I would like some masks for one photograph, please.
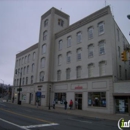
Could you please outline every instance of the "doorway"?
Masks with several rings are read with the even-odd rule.
[[[78,101],[78,108],[76,109],[82,110],[82,94],[75,94],[75,101]]]

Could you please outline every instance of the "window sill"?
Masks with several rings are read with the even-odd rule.
[[[81,41],[79,42],[76,43],[79,44],[83,42]]]
[[[98,55],[100,56],[105,55],[105,53],[101,54]]]
[[[88,56],[89,59],[95,57],[93,56]]]
[[[98,35],[99,36],[100,36],[104,34],[104,32],[103,32]]]

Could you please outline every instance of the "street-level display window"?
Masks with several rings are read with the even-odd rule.
[[[89,92],[88,95],[88,106],[99,107],[106,107],[106,92]]]
[[[22,101],[25,101],[26,99],[26,94],[22,94]]]
[[[66,99],[66,93],[55,93],[55,97],[54,97],[56,104],[64,104],[64,102]]]

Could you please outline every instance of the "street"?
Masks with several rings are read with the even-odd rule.
[[[66,114],[59,113],[50,111],[44,111],[40,109],[27,107],[5,102],[0,101],[0,130],[44,130],[42,129],[47,130],[119,130],[117,126],[117,121],[106,120],[102,119],[86,117],[77,116]]]

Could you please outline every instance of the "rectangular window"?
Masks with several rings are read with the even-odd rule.
[[[81,78],[81,67],[79,67],[81,66],[77,67],[77,78]]]
[[[99,44],[99,53],[100,55],[105,54],[104,41],[101,41]]]
[[[120,41],[119,30],[118,28],[117,30],[117,35],[118,41]]]
[[[61,70],[57,71],[57,80],[61,80],[61,71],[59,71]]]
[[[120,54],[121,56],[120,52],[121,53],[120,51],[120,47],[118,45],[118,54],[120,59]]]
[[[106,72],[105,62],[100,62],[99,65],[99,70],[100,76],[102,76],[106,74],[105,72]]]
[[[90,57],[88,58],[93,57],[93,45],[89,45],[88,48],[88,57]]]
[[[56,105],[57,104],[63,104],[64,106],[64,102],[66,99],[66,93],[55,93],[55,97],[54,97]]]
[[[63,28],[64,23],[65,22],[61,19],[58,19],[58,25],[62,26]]]
[[[77,60],[81,60],[81,48],[80,48],[78,49],[77,50]]]
[[[88,66],[88,77],[93,77],[93,64],[92,64]]]
[[[70,69],[67,69],[66,72],[66,79],[70,79]]]
[[[121,65],[119,65],[119,76],[121,79]]]
[[[88,92],[88,106],[99,107],[106,107],[106,92]]]
[[[31,84],[33,84],[33,76],[31,76]]]
[[[42,58],[41,61],[41,68],[44,68],[45,66],[45,58]]]
[[[98,24],[98,29],[99,35],[103,34],[104,32],[104,22],[102,22]]]
[[[32,72],[34,72],[34,62],[32,65]]]
[[[29,72],[29,66],[27,66],[27,75]]]
[[[28,64],[30,60],[30,53],[28,56]]]
[[[62,55],[59,55],[58,58],[58,65],[61,65]]]
[[[35,57],[36,53],[34,51],[33,56],[33,60],[35,60]]]
[[[67,63],[70,63],[71,61],[71,52],[68,52],[67,55]]]
[[[26,86],[28,83],[28,77],[26,77]]]

